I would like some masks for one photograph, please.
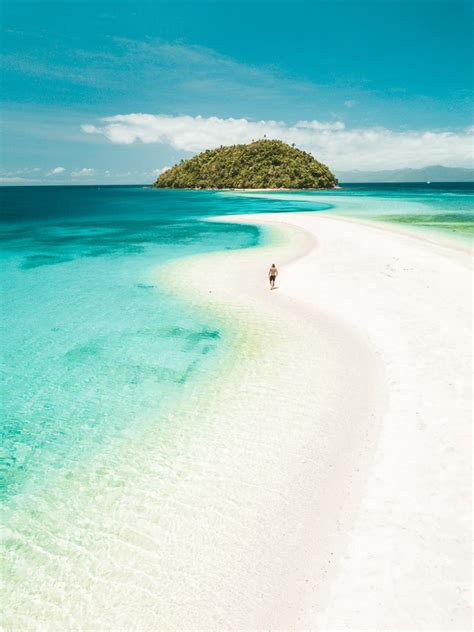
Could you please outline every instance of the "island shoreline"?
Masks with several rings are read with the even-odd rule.
[[[150,188],[161,190],[198,191],[215,191],[224,192],[228,191],[247,192],[306,192],[311,191],[315,192],[320,191],[328,191],[339,190],[344,188],[338,185],[333,187],[313,188],[239,188],[202,188],[198,187],[192,188],[183,188],[149,185]]]

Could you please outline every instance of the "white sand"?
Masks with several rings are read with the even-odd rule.
[[[238,396],[233,403],[243,409],[235,418],[236,436],[228,436],[228,458],[217,468],[230,483],[215,492],[247,514],[234,536],[245,540],[229,543],[216,526],[212,568],[220,576],[219,564],[226,557],[220,547],[230,546],[237,557],[227,556],[227,578],[218,582],[223,591],[202,604],[206,613],[186,622],[194,627],[255,629],[440,630],[471,630],[469,602],[470,580],[470,305],[470,256],[465,250],[397,233],[389,227],[363,224],[318,213],[241,216],[241,222],[279,225],[291,240],[261,249],[209,255],[175,265],[179,273],[186,266],[186,292],[202,304],[205,292],[207,304],[235,319],[266,321],[254,358],[241,360],[248,371],[234,378]],[[271,262],[280,266],[279,289],[270,293],[264,276]],[[235,458],[235,440],[245,464],[241,468]]]
[[[243,216],[240,221],[276,226],[273,244],[248,250],[208,254],[176,262],[158,272],[160,280],[198,309],[207,309],[220,319],[231,349],[201,383],[190,381],[180,406],[119,441],[58,484],[43,503],[50,510],[35,527],[34,516],[18,514],[19,533],[24,522],[39,529],[44,540],[33,575],[29,572],[30,554],[16,566],[23,575],[22,590],[10,596],[7,629],[163,631],[186,630],[468,630],[470,574],[470,434],[469,403],[470,283],[469,256],[462,250],[357,222],[313,213]],[[266,273],[272,261],[280,266],[279,289],[269,292]]]

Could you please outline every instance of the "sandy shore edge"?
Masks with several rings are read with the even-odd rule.
[[[20,591],[12,583],[4,618],[6,628],[62,630],[470,630],[470,521],[471,487],[469,345],[471,335],[469,298],[471,276],[465,255],[421,240],[319,213],[246,216],[234,220],[258,224],[268,237],[260,247],[190,257],[150,272],[151,277],[197,311],[208,310],[213,332],[221,331],[226,345],[198,378],[183,384],[182,396],[126,435],[110,441],[107,448],[37,494],[37,509],[17,507],[10,517],[8,537],[12,537],[9,564],[25,578]],[[280,266],[279,289],[269,292],[266,271],[273,260]],[[41,535],[41,546],[31,550],[30,533]],[[33,553],[37,561],[34,576],[29,571]]]
[[[274,337],[286,343],[274,354],[278,369],[272,381],[298,389],[299,376],[332,393],[334,400],[314,402],[305,390],[296,402],[278,400],[278,411],[268,401],[264,412],[289,430],[301,416],[310,416],[314,442],[326,442],[324,454],[319,450],[320,469],[301,468],[314,489],[312,494],[288,483],[300,466],[297,462],[280,482],[294,496],[300,494],[289,526],[299,534],[296,542],[276,538],[279,547],[291,549],[291,559],[280,566],[280,593],[276,582],[267,582],[265,604],[246,603],[247,619],[229,607],[229,619],[244,628],[299,629],[468,629],[470,624],[469,589],[469,484],[469,358],[466,348],[471,336],[469,309],[464,298],[470,294],[470,259],[463,249],[450,248],[445,242],[402,233],[385,225],[324,216],[321,212],[234,217],[230,220],[278,228],[279,236],[264,247],[231,253],[217,253],[174,264],[170,274],[188,268],[186,288],[175,288],[237,319],[254,318],[266,322]],[[294,347],[301,355],[301,340],[321,354],[319,372],[312,363],[305,373],[303,354],[297,370],[289,355]],[[273,260],[280,266],[279,290],[269,293],[265,279],[266,268]],[[262,392],[273,382],[256,372]],[[264,570],[255,585],[268,579]],[[342,379],[338,372],[343,364],[346,372]],[[300,438],[308,442],[307,427]],[[204,287],[209,296],[203,301]]]

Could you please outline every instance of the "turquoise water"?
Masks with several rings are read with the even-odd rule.
[[[336,191],[306,192],[245,193],[241,195],[264,198],[297,203],[300,209],[304,205],[309,211],[315,199],[320,203],[326,203],[331,213],[351,216],[377,221],[393,223],[415,228],[434,230],[451,235],[470,239],[474,237],[474,183],[459,183],[401,184],[360,184],[342,185],[341,189]]]
[[[474,189],[472,185],[351,185],[339,191],[307,193],[252,193],[168,191],[137,187],[13,187],[0,189],[2,214],[1,348],[2,352],[2,455],[0,495],[9,517],[10,535],[5,544],[10,594],[27,594],[24,572],[34,573],[36,546],[55,548],[44,533],[53,533],[52,515],[58,530],[71,521],[71,507],[66,513],[65,482],[80,468],[86,472],[89,463],[107,455],[111,444],[120,447],[145,431],[169,433],[174,405],[199,385],[213,379],[222,361],[235,350],[235,332],[215,316],[170,296],[157,280],[159,267],[174,259],[205,252],[254,247],[267,237],[255,227],[232,223],[232,214],[317,210],[427,227],[464,235],[472,230],[474,215]],[[120,485],[121,470],[103,468],[104,494]],[[87,523],[75,533],[78,540],[90,538]],[[227,214],[228,223],[211,223],[205,218]],[[95,492],[81,488],[85,503]],[[42,609],[39,596],[35,607]],[[33,554],[32,569],[27,563]]]
[[[225,192],[157,191],[142,187],[18,187],[2,189],[2,290],[1,339],[3,367],[3,406],[5,423],[2,428],[3,465],[0,492],[4,501],[18,497],[61,470],[94,453],[111,437],[131,432],[149,410],[169,406],[189,381],[197,380],[227,347],[226,335],[215,322],[169,297],[156,283],[154,270],[172,259],[208,251],[256,246],[262,238],[257,228],[232,223],[232,214],[302,210],[323,210],[404,223],[434,226],[460,233],[471,231],[474,224],[473,185],[355,185],[335,192],[238,194]],[[229,215],[229,223],[211,223],[204,220],[215,215]]]
[[[2,296],[1,341],[4,370],[3,394],[4,424],[2,430],[3,461],[0,494],[4,500],[16,500],[85,458],[89,458],[111,438],[132,432],[151,409],[158,414],[173,402],[189,382],[198,379],[229,345],[218,324],[172,299],[157,286],[154,273],[157,267],[173,259],[208,251],[256,246],[261,236],[255,227],[205,222],[207,216],[272,209],[272,201],[233,199],[206,192],[169,192],[140,187],[17,187],[2,189]],[[282,209],[290,208],[292,203],[280,203]]]

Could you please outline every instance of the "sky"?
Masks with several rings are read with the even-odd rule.
[[[468,0],[153,0],[55,0],[1,0],[2,123],[0,184],[74,184],[152,182],[163,169],[204,149],[262,138],[279,138],[311,152],[335,172],[420,167],[437,164],[471,168],[474,126],[472,101],[473,71],[472,1]]]

